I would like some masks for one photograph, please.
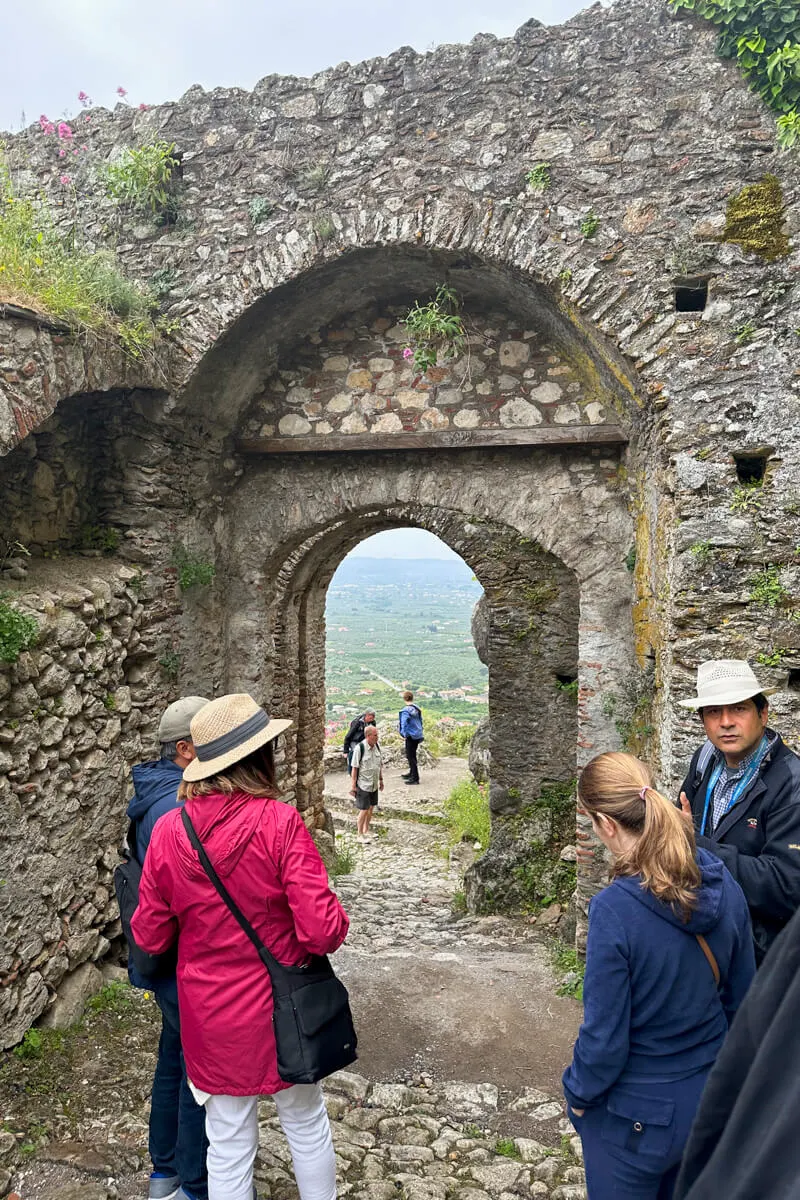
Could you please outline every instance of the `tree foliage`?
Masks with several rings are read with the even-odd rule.
[[[720,29],[719,52],[723,57],[736,58],[751,86],[778,115],[778,139],[781,147],[788,149],[800,139],[800,18],[800,0],[668,0],[674,11],[687,10],[711,21]]]

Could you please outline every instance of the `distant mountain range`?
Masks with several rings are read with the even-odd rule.
[[[476,601],[483,590],[469,567],[460,560],[367,558],[363,557],[348,557],[341,563],[334,576],[331,584],[332,588],[351,585],[374,586],[394,586],[433,587],[437,590],[455,590],[473,592]]]

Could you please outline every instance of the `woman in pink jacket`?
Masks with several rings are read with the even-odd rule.
[[[320,1085],[288,1085],[278,1075],[272,1020],[273,1003],[270,977],[258,954],[211,883],[189,841],[177,806],[155,826],[142,874],[139,905],[132,922],[137,943],[150,953],[161,953],[178,939],[177,977],[183,1049],[189,1083],[198,1102],[205,1106],[208,1141],[209,1200],[253,1200],[252,1174],[258,1143],[258,1097],[274,1095],[281,1124],[290,1146],[301,1200],[335,1200],[335,1160],[329,1124]],[[190,819],[219,876],[272,954],[285,965],[299,965],[311,955],[330,954],[343,943],[349,920],[328,884],[325,866],[296,809],[276,799],[273,742],[292,722],[269,717],[248,694],[223,696],[203,707],[190,724],[196,758],[185,770],[181,791]]]

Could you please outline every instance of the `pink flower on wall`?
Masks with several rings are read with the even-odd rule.
[[[406,347],[403,352],[403,357],[407,360],[413,357],[413,352],[410,347]]]
[[[78,98],[81,104],[85,107],[91,104],[91,99],[85,91],[80,91],[78,94]]]
[[[60,183],[65,186],[71,182],[71,177],[65,173],[60,176]]]
[[[74,136],[73,131],[69,124],[63,121],[58,123],[58,137],[63,140],[70,140]]]
[[[140,103],[137,108],[141,111],[146,111],[148,110],[150,106],[144,103]]]
[[[43,133],[47,135],[55,133],[55,127],[53,123],[49,121],[46,115],[42,114],[39,119],[39,123]]]
[[[60,148],[58,152],[59,157],[61,158],[65,157],[66,153],[66,151],[64,148]]]
[[[117,95],[124,99],[127,95],[127,90],[120,86],[116,90]]]

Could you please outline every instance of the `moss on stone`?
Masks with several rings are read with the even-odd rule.
[[[761,181],[746,186],[728,201],[723,241],[740,245],[745,251],[755,254],[770,262],[789,254],[789,240],[784,228],[784,201],[780,182],[774,174],[767,174]]]

